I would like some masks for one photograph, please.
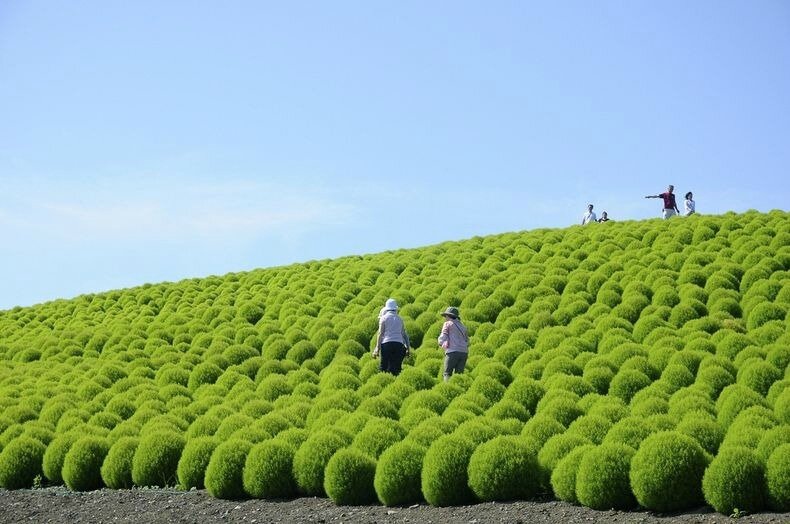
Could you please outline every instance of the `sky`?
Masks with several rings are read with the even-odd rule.
[[[549,1],[317,1],[0,0],[0,310],[113,289],[432,244],[469,237],[580,223],[588,201],[615,220],[656,218],[660,213],[661,201],[643,199],[673,183],[679,196],[693,190],[699,213],[787,210],[790,187],[790,3],[785,0]]]

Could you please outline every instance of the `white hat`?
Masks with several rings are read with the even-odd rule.
[[[389,298],[386,302],[384,308],[385,310],[390,311],[397,311],[398,309],[398,305],[395,299],[391,298]]]

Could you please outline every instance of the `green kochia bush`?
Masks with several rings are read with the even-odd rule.
[[[294,455],[293,470],[299,491],[307,495],[321,496],[325,494],[324,487],[324,470],[329,460],[337,450],[348,445],[348,439],[326,428],[314,434],[303,443]]]
[[[608,509],[613,508],[626,509],[634,506],[636,501],[630,487],[629,478],[630,462],[635,452],[633,448],[622,444],[604,444],[585,453],[580,462],[576,480],[576,494],[580,503],[594,509]]]
[[[536,455],[535,444],[521,437],[507,436],[500,436],[478,446],[471,457],[468,468],[469,486],[480,501],[528,499],[537,494],[540,487],[541,474]]]
[[[155,431],[142,437],[135,452],[132,464],[132,480],[138,486],[158,486],[162,487],[171,486],[176,483],[178,463],[185,444],[183,437],[174,432]]]
[[[41,473],[42,460],[45,453],[45,446],[38,440],[24,436],[13,439],[0,453],[0,487],[7,489],[16,489],[32,487],[35,477]]]
[[[79,438],[79,434],[68,432],[70,433],[64,433],[54,439],[47,447],[43,457],[43,472],[45,477],[53,484],[60,484],[63,482],[62,473],[63,462],[69,449]]]
[[[776,448],[767,460],[766,467],[766,480],[770,506],[777,511],[790,511],[790,443],[785,443]]]
[[[207,491],[216,498],[229,499],[242,499],[245,495],[243,484],[243,469],[252,444],[247,441],[239,439],[231,439],[217,446],[212,454],[205,475],[205,483]]]
[[[631,463],[630,480],[633,493],[640,504],[649,509],[663,512],[681,510],[697,506],[703,502],[702,489],[702,479],[707,463],[707,459],[701,446],[692,438],[677,432],[662,432],[652,435],[643,441]]]
[[[377,462],[374,480],[374,487],[379,500],[383,504],[387,506],[403,505],[417,502],[422,499],[421,486],[421,474],[423,461],[427,448],[417,443],[409,441],[403,441],[393,445],[383,452]]]
[[[179,484],[182,488],[187,489],[195,488],[201,489],[205,486],[204,482],[206,469],[207,469],[212,454],[219,443],[217,439],[213,437],[197,437],[187,441],[181,454],[176,470]]]
[[[421,479],[422,491],[426,501],[435,506],[448,506],[459,505],[472,502],[475,498],[468,484],[468,477],[467,470],[471,456],[474,451],[474,445],[470,440],[454,435],[445,435],[436,440],[430,447],[425,455]]]
[[[280,440],[268,440],[252,447],[247,457],[243,473],[243,481],[244,489],[251,497],[269,499],[293,497],[297,494],[297,488],[293,473],[293,460],[296,450],[292,445]]]
[[[376,493],[374,487],[374,478],[376,470],[376,459],[358,449],[346,448],[338,451],[333,455],[327,464],[324,474],[324,489],[333,502],[340,505],[357,505],[368,504],[376,500]]]
[[[66,486],[75,491],[90,491],[100,488],[102,484],[101,467],[110,447],[106,439],[100,437],[88,436],[76,441],[70,448],[64,459],[62,474]]]
[[[139,438],[135,437],[122,437],[111,446],[102,464],[100,471],[103,482],[108,488],[115,489],[129,489],[133,486],[132,473],[133,458],[139,442]]]
[[[586,453],[590,450],[595,449],[595,445],[587,444],[575,448],[559,461],[552,472],[551,477],[551,487],[556,497],[566,502],[577,503],[578,499],[576,495],[576,479],[580,462]]]
[[[756,512],[762,510],[765,505],[766,486],[764,464],[754,452],[747,448],[737,446],[724,449],[716,456],[704,474],[702,486],[705,499],[716,511],[726,515],[731,514],[736,508],[741,511]]]

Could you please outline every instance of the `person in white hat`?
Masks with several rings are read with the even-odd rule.
[[[398,305],[395,299],[390,298],[386,302],[384,307],[379,316],[379,328],[376,347],[372,354],[374,358],[380,355],[380,371],[389,372],[397,376],[401,370],[403,360],[409,351],[409,338],[403,320],[398,314]]]
[[[463,373],[468,355],[468,346],[469,340],[467,329],[461,322],[458,308],[450,306],[446,310],[440,314],[445,318],[438,341],[439,346],[444,349],[445,353],[443,376],[445,381],[449,380],[450,376],[454,373]]]

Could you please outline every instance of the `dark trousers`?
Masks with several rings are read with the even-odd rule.
[[[380,360],[380,371],[389,372],[396,376],[401,372],[402,362],[405,356],[405,346],[399,342],[386,342],[381,345]]]

